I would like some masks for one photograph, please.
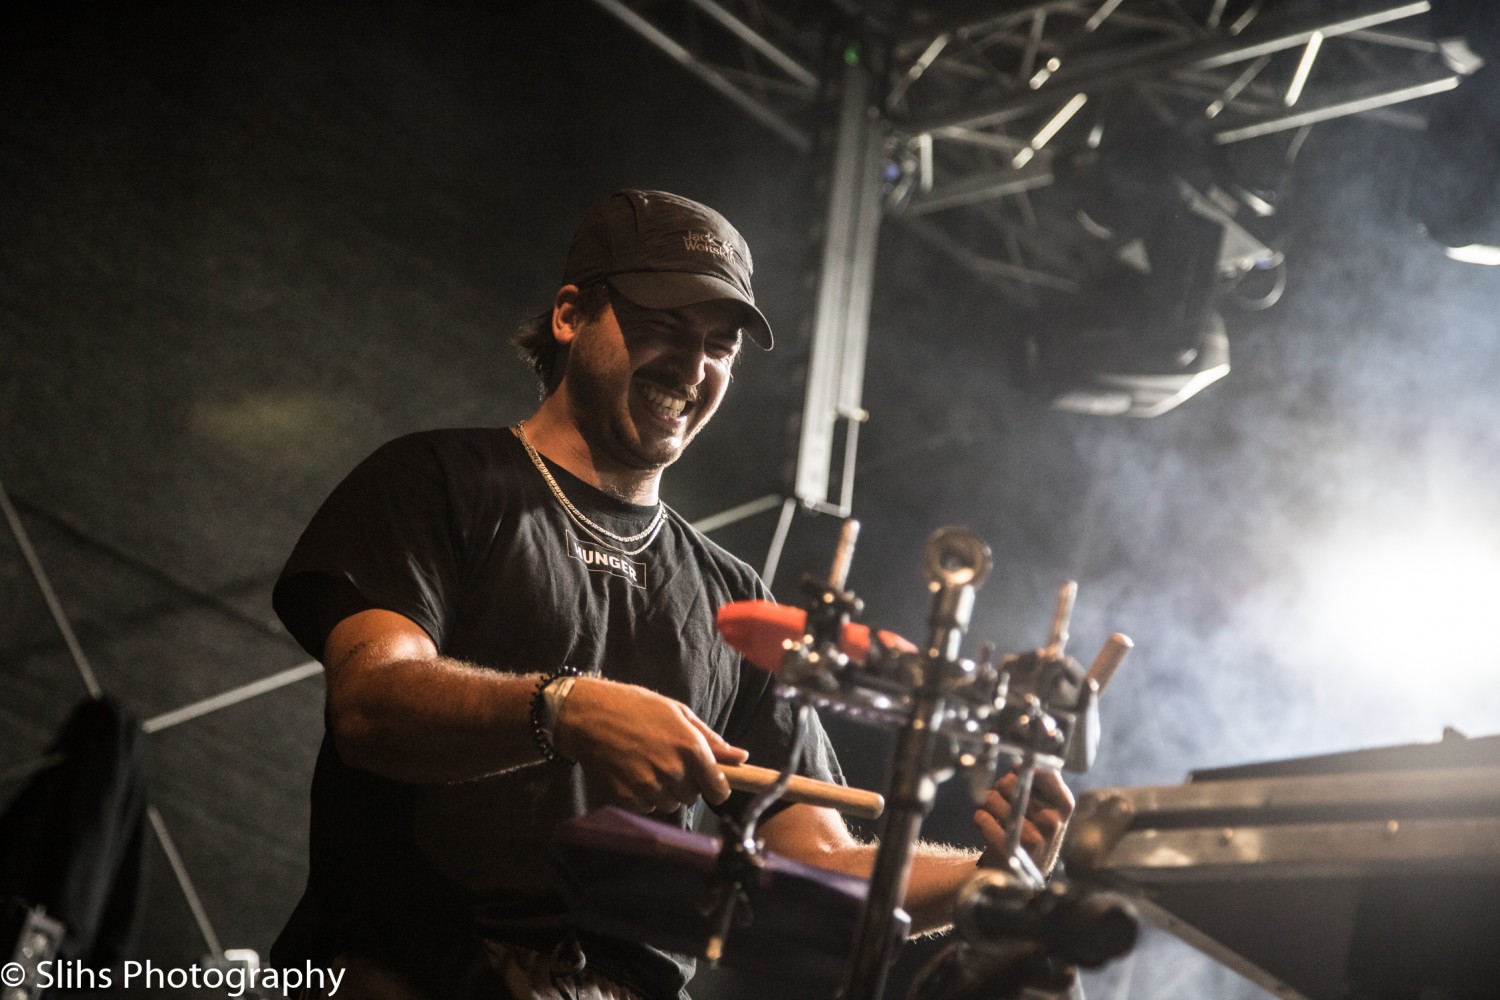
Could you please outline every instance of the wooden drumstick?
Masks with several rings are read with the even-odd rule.
[[[850,815],[871,819],[878,818],[884,810],[884,798],[877,793],[793,775],[782,797],[788,801],[829,807]],[[759,794],[779,780],[780,772],[767,768],[744,764],[740,765],[719,765],[732,789]]]
[[[1087,678],[1095,681],[1100,692],[1106,686],[1116,670],[1133,647],[1133,641],[1122,633],[1114,633],[1108,639],[1088,671]]]

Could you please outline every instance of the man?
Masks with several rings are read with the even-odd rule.
[[[610,803],[685,825],[697,801],[735,805],[719,765],[754,760],[773,767],[785,758],[791,715],[765,674],[746,664],[714,634],[713,613],[727,601],[769,596],[752,570],[693,530],[658,499],[659,478],[718,409],[745,337],[770,349],[772,331],[753,302],[750,250],[729,222],[707,206],[664,192],[625,190],[594,209],[576,235],[552,310],[517,340],[543,382],[545,396],[535,414],[513,428],[430,432],[397,439],[364,461],[328,498],[296,547],[275,590],[274,605],[289,629],[327,667],[327,731],[314,778],[310,876],[306,893],[271,955],[275,965],[331,964],[346,970],[339,997],[678,997],[692,971],[692,959],[575,930],[550,865],[551,833],[561,821]],[[875,848],[855,842],[835,812],[793,804],[768,815],[759,828],[768,849],[825,867],[868,874]],[[945,924],[953,890],[974,870],[975,854],[927,850],[914,867],[907,906],[918,929]],[[1065,787],[1045,781],[1026,836],[1040,856],[1053,852],[1072,804]],[[827,736],[814,724],[801,770],[821,780],[842,780]],[[997,792],[975,816],[979,832],[995,850],[1008,806]]]

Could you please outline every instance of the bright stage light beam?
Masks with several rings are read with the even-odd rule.
[[[1365,679],[1400,679],[1411,685],[1496,681],[1500,671],[1500,559],[1500,540],[1483,528],[1468,532],[1447,529],[1397,537],[1371,532],[1358,536],[1346,535],[1313,556],[1308,563],[1308,640],[1314,649],[1359,671]]]

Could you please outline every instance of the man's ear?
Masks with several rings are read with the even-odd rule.
[[[551,323],[554,339],[561,345],[569,345],[577,336],[584,321],[579,305],[580,289],[575,285],[565,285],[558,290],[554,298]]]

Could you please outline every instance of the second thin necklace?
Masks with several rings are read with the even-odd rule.
[[[570,518],[598,543],[623,555],[632,556],[642,553],[652,544],[665,519],[665,504],[658,503],[653,517],[645,529],[632,535],[619,535],[596,523],[583,514],[567,497],[526,435],[523,421],[513,426],[513,432],[522,445],[530,459]],[[633,550],[626,547],[638,540],[641,544]]]

